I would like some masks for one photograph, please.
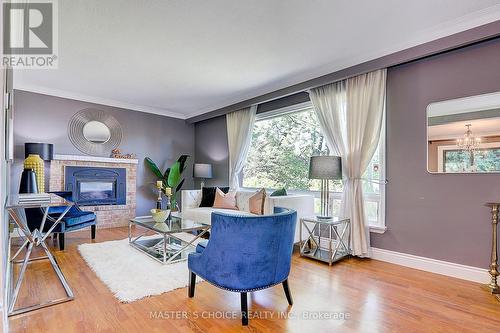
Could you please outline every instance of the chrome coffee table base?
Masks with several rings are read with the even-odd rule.
[[[139,217],[131,220],[129,224],[129,244],[133,247],[139,250],[155,260],[163,264],[169,264],[185,260],[187,260],[188,254],[195,250],[194,242],[210,230],[209,225],[195,223],[190,221],[186,222],[179,218],[173,218],[167,222],[159,223],[152,223],[149,217]],[[189,241],[183,240],[176,235],[176,233],[186,232],[197,231],[198,233]],[[132,226],[140,227],[143,229],[142,233],[134,237],[132,235]],[[152,231],[157,235],[146,235]]]

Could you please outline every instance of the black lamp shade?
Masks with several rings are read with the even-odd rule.
[[[30,154],[34,154],[38,155],[45,161],[49,161],[53,159],[53,144],[43,143],[25,143],[25,158],[29,156]]]
[[[338,179],[342,179],[342,169],[341,158],[338,156],[312,156],[310,159],[309,175],[309,179],[331,179],[333,180]]]
[[[212,170],[212,165],[210,164],[205,164],[195,163],[193,167],[193,177],[198,178],[209,179],[213,177]]]
[[[37,184],[36,175],[34,171],[30,169],[24,169],[21,175],[21,179],[20,184],[19,193],[38,193],[38,188]]]

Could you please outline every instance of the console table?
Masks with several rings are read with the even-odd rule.
[[[18,195],[13,195],[9,197],[9,201],[6,208],[17,226],[24,237],[24,242],[14,255],[10,259],[12,278],[14,273],[13,265],[18,264],[22,264],[13,291],[9,290],[8,316],[14,315],[69,301],[74,299],[74,295],[55,259],[49,250],[45,242],[46,239],[73,205],[73,203],[51,193],[47,200],[33,201],[20,201]],[[15,309],[16,301],[29,263],[38,260],[43,260],[48,259],[50,263],[65,291],[67,296],[63,298],[52,300],[21,308]],[[44,212],[42,221],[39,228],[32,230],[29,229],[26,219],[25,209],[40,209]],[[45,225],[50,207],[57,207],[65,206],[66,208],[59,216],[57,220],[47,227]],[[42,248],[46,255],[39,257],[31,258],[32,251],[36,247]],[[16,260],[23,250],[26,250],[23,260]],[[41,284],[39,288],[45,288]]]

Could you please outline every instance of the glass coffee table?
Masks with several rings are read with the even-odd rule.
[[[210,225],[189,220],[176,215],[171,215],[167,221],[160,223],[155,222],[151,216],[137,217],[130,220],[128,237],[130,245],[163,264],[168,264],[173,263],[187,259],[189,253],[194,251],[196,246],[195,242],[202,236],[209,231]],[[132,226],[138,227],[142,232],[137,236],[132,236]],[[182,234],[196,232],[198,233],[193,234],[191,239],[183,239]]]

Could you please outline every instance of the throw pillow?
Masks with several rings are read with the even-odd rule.
[[[202,198],[199,207],[212,207],[214,203],[215,197],[215,195],[217,187],[203,187],[202,190]],[[229,191],[229,187],[219,187],[222,191],[222,192],[226,193]]]
[[[258,215],[263,215],[264,213],[264,206],[266,194],[266,192],[264,188],[262,188],[262,189],[258,191],[253,195],[249,198],[249,209],[250,213]]]
[[[287,196],[287,192],[285,188],[281,188],[281,189],[276,190],[269,195],[271,196]]]
[[[228,209],[238,210],[238,208],[236,204],[236,192],[231,192],[225,193],[221,190],[218,187],[216,190],[214,204],[213,203],[213,208],[217,208]]]

